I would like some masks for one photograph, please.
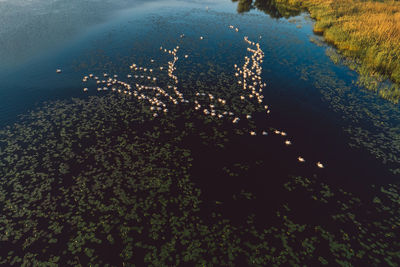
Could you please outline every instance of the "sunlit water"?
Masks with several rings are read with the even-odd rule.
[[[19,114],[23,114],[46,101],[74,97],[86,97],[81,88],[89,86],[82,82],[82,77],[90,72],[100,76],[103,72],[125,76],[133,62],[151,65],[149,59],[166,63],[165,57],[159,50],[160,46],[172,48],[179,44],[182,54],[190,54],[189,60],[182,60],[177,66],[177,74],[184,83],[195,90],[197,79],[213,83],[213,75],[222,70],[233,75],[233,64],[241,62],[246,47],[243,41],[244,35],[259,42],[265,54],[262,78],[268,83],[264,91],[265,101],[271,108],[269,126],[287,131],[294,145],[292,156],[303,155],[312,173],[318,172],[344,181],[349,179],[358,182],[377,182],[394,176],[387,170],[400,168],[396,152],[400,151],[398,136],[400,129],[396,127],[400,114],[397,107],[353,85],[358,75],[343,66],[335,66],[325,54],[327,46],[320,47],[309,41],[313,23],[306,14],[296,17],[295,23],[284,19],[273,19],[261,12],[254,10],[245,14],[237,14],[235,2],[221,1],[156,1],[114,2],[90,1],[69,2],[54,1],[48,4],[43,1],[22,2],[0,2],[0,13],[4,13],[0,35],[1,50],[0,55],[0,122],[2,126],[13,123]],[[101,94],[92,83],[89,87],[89,94]],[[314,164],[321,160],[327,167],[319,171]],[[227,27],[232,24],[238,26],[240,32],[234,32]],[[179,75],[179,68],[185,70],[186,76]],[[256,143],[259,149],[263,141],[258,139]],[[55,69],[61,69],[63,73],[57,74]],[[265,146],[266,157],[271,156]],[[199,41],[201,35],[205,40]]]

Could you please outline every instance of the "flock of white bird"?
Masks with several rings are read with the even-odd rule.
[[[178,89],[179,78],[175,75],[176,65],[179,59],[178,55],[179,45],[172,49],[168,49],[161,46],[159,50],[174,57],[168,63],[167,69],[162,66],[157,68],[161,71],[166,71],[171,81],[164,89],[156,85],[157,77],[154,75],[155,69],[138,66],[134,63],[129,67],[135,74],[129,74],[125,77],[128,79],[142,80],[140,83],[126,82],[119,80],[117,75],[111,75],[104,72],[101,78],[92,74],[83,77],[82,81],[85,83],[92,79],[96,81],[97,87],[97,91],[105,91],[109,90],[134,97],[141,101],[147,101],[150,105],[150,109],[153,113],[153,117],[157,117],[161,113],[168,113],[168,104],[177,105],[179,102],[184,103],[194,103],[194,109],[201,112],[206,116],[215,117],[221,119],[226,118],[235,124],[241,120],[241,117],[226,109],[226,100],[205,92],[195,92],[195,96],[193,101],[186,100],[183,95]],[[263,90],[266,86],[261,77],[264,54],[259,43],[251,41],[244,35],[244,41],[248,44],[247,51],[251,53],[251,57],[245,56],[243,66],[234,65],[235,75],[237,79],[237,83],[241,88],[243,92],[239,96],[241,101],[249,100],[258,105],[262,105],[267,115],[271,112],[268,105],[263,105]],[[284,137],[288,135],[284,131],[274,130],[273,133]],[[305,159],[300,155],[297,159],[299,163],[304,163]],[[292,145],[291,141],[287,139],[283,143],[288,146]],[[319,168],[324,168],[324,166],[320,161],[315,164]],[[239,28],[229,25],[230,29],[239,32]],[[243,119],[252,119],[251,114],[247,114]],[[257,131],[250,131],[250,135],[257,136]],[[268,132],[264,130],[260,134],[268,136]],[[89,90],[86,86],[82,91],[86,92]],[[57,69],[56,72],[61,74],[61,69]],[[204,36],[200,36],[199,40],[204,40]],[[183,55],[186,60],[190,55]],[[148,85],[143,85],[145,80]],[[154,63],[153,58],[149,62]],[[182,39],[184,34],[179,35]]]

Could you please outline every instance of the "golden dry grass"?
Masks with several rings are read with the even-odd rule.
[[[400,90],[398,85],[400,84],[400,1],[386,0],[381,1],[365,0],[276,0],[282,4],[286,4],[306,8],[316,20],[314,31],[323,35],[327,41],[332,43],[345,55],[357,59],[361,64],[360,68],[362,73],[379,74],[389,78],[397,84],[389,90],[380,93],[381,96],[397,103],[400,98]]]

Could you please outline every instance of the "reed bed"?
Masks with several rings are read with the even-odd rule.
[[[315,33],[323,34],[325,40],[333,44],[346,56],[357,60],[359,64],[358,69],[360,73],[367,73],[373,76],[382,76],[389,79],[399,85],[400,82],[400,2],[387,0],[381,1],[339,0],[276,0],[277,4],[286,4],[307,9],[316,21],[314,28]],[[397,85],[378,93],[383,97],[398,104],[400,97],[400,89]]]

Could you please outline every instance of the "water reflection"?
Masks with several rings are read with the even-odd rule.
[[[89,27],[104,22],[114,15],[114,11],[126,8],[138,6],[147,1],[138,0],[130,1],[122,0],[114,1],[80,0],[62,1],[58,0],[50,1],[37,0],[31,1],[9,1],[0,1],[0,66],[0,70],[4,70],[15,67],[24,63],[31,58],[47,52],[51,49],[61,46],[84,31]]]
[[[259,10],[269,15],[273,18],[283,18],[281,17],[287,18],[298,15],[302,12],[301,8],[274,0],[232,0],[232,2],[238,2],[237,8],[237,12],[240,13],[248,12],[253,9]]]

